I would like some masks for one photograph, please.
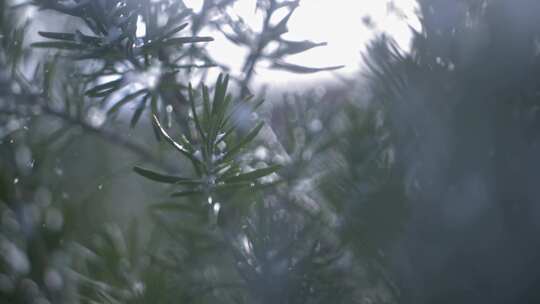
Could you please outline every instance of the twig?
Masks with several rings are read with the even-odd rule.
[[[165,167],[165,164],[157,159],[153,154],[139,144],[135,143],[116,133],[103,128],[96,127],[82,120],[77,119],[63,112],[55,110],[48,106],[40,105],[40,109],[47,115],[58,118],[70,125],[74,126],[78,126],[89,133],[93,134],[111,144],[123,147],[124,148],[141,157],[141,160],[150,162],[160,167]],[[5,109],[0,108],[0,114],[23,116],[29,116],[26,114],[21,112],[21,111]]]

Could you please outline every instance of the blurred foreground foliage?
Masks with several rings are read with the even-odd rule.
[[[411,217],[401,241],[395,244],[394,258],[396,281],[401,288],[403,303],[538,303],[538,271],[540,247],[538,231],[539,128],[540,57],[539,52],[540,23],[537,14],[540,6],[537,1],[468,0],[464,1],[418,0],[420,27],[414,29],[410,52],[401,51],[391,39],[383,37],[371,43],[366,58],[368,83],[374,101],[385,108],[387,122],[393,133],[396,163],[402,168]]]

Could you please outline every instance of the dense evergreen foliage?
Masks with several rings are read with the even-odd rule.
[[[394,254],[405,303],[534,303],[538,301],[538,207],[538,127],[539,59],[538,54],[539,22],[535,15],[540,7],[538,1],[449,1],[419,0],[422,28],[415,32],[411,52],[397,51],[389,40],[374,42],[366,59],[370,67],[370,84],[376,101],[386,105],[389,123],[395,131],[396,161],[405,173],[411,212],[407,231]]]
[[[418,0],[419,27],[412,30],[411,49],[401,50],[391,37],[382,34],[369,43],[364,59],[365,69],[336,88],[319,84],[304,93],[267,94],[254,83],[260,66],[302,74],[339,70],[340,66],[311,67],[292,64],[289,57],[326,45],[322,42],[287,39],[288,23],[301,3],[297,0],[253,0],[253,8],[262,16],[260,25],[252,27],[232,10],[238,0],[203,0],[200,8],[190,8],[182,0],[4,0],[0,4],[0,303],[498,303],[538,303],[539,230],[537,201],[540,159],[538,139],[540,23],[535,16],[540,4],[531,0]],[[246,54],[240,70],[215,59],[206,47],[219,37],[241,48]],[[353,40],[357,29],[351,28],[347,35]]]

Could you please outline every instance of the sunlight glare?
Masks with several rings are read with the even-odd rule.
[[[303,0],[289,22],[289,32],[283,37],[292,40],[310,40],[316,42],[328,42],[327,46],[316,48],[300,54],[288,57],[287,62],[313,67],[319,67],[345,65],[345,67],[337,72],[325,72],[300,76],[293,73],[270,69],[262,63],[257,72],[257,80],[264,83],[285,84],[300,77],[302,81],[327,80],[335,78],[333,73],[348,75],[358,70],[361,64],[361,53],[369,41],[377,34],[384,32],[392,36],[403,50],[408,50],[411,37],[409,26],[419,28],[416,13],[416,0],[384,1],[362,0]],[[231,67],[233,71],[237,71],[241,68],[246,51],[228,43],[224,37],[215,37],[216,41],[208,45],[208,49],[216,58],[222,62],[232,63]],[[262,13],[255,10],[255,1],[249,0],[239,0],[229,11],[241,18],[256,30],[259,30],[262,19]],[[191,7],[199,7],[201,0],[186,0],[186,4]],[[370,28],[365,25],[362,19],[367,16],[368,15],[374,26]]]

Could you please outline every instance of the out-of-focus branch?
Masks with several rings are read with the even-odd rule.
[[[46,105],[40,105],[40,110],[46,115],[57,118],[70,125],[79,127],[85,131],[96,136],[109,143],[123,148],[140,157],[144,161],[150,162],[159,167],[166,167],[166,165],[159,160],[149,151],[138,144],[124,137],[119,134],[104,128],[96,127],[82,120],[73,117],[64,112],[56,110]],[[26,116],[28,115],[20,110],[6,109],[0,107],[0,114],[21,116]]]
[[[241,96],[244,97],[249,95],[249,85],[255,71],[255,68],[262,55],[263,51],[268,43],[267,38],[265,34],[269,31],[270,21],[272,16],[274,12],[273,6],[267,10],[263,23],[263,28],[258,38],[257,46],[247,57],[242,70],[246,72],[241,82]]]

